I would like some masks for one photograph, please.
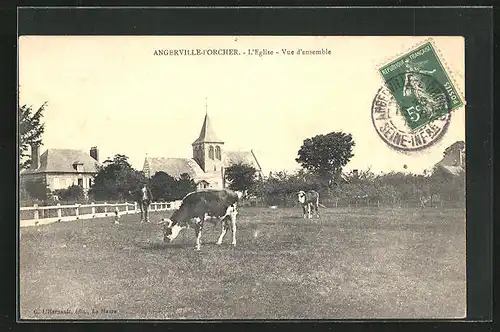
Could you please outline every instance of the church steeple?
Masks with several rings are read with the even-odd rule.
[[[206,112],[201,130],[198,138],[192,143],[193,149],[193,157],[205,173],[216,173],[221,174],[223,166],[223,148],[224,142],[217,137],[211,125],[211,121],[208,115],[207,106],[205,103]]]
[[[208,115],[209,114],[206,114],[204,120],[200,133],[199,137],[192,143],[193,145],[201,143],[224,143],[217,136],[214,131],[211,125],[211,121]]]

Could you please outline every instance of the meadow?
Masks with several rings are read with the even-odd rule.
[[[173,243],[163,244],[160,225],[155,224],[163,217],[170,217],[171,211],[152,213],[151,224],[139,224],[139,215],[123,215],[120,225],[114,225],[111,218],[64,222],[20,229],[19,287],[21,319],[333,319],[368,319],[457,318],[465,316],[466,302],[465,233],[465,209],[439,208],[323,208],[319,219],[303,219],[299,208],[278,209],[241,207],[238,215],[237,246],[231,247],[231,232],[227,233],[221,246],[214,245],[221,229],[207,221],[203,234],[201,251],[194,251],[195,238],[193,229],[183,231]]]

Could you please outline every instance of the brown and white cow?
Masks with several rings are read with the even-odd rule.
[[[303,216],[305,219],[308,215],[309,220],[310,219],[312,218],[311,211],[313,208],[315,212],[318,219],[319,217],[318,208],[320,204],[319,203],[319,193],[313,190],[308,190],[310,191],[299,191],[298,194],[298,200],[302,207],[303,211]],[[307,215],[306,213],[307,210]]]
[[[163,228],[164,242],[170,242],[174,240],[183,229],[193,227],[196,234],[196,249],[200,251],[201,245],[201,237],[203,226],[205,221],[211,219],[221,220],[221,233],[216,243],[220,246],[224,236],[229,228],[229,220],[231,221],[232,237],[232,245],[236,246],[236,228],[237,204],[243,194],[226,189],[219,190],[215,189],[205,189],[188,194],[184,197],[178,210],[174,211],[170,219],[162,219],[161,224],[164,224]]]

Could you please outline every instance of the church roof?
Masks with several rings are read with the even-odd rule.
[[[259,171],[263,171],[262,170],[252,150],[250,151],[230,151],[224,152],[224,163],[225,167],[232,166],[230,165],[241,163],[246,164],[252,166]]]
[[[147,175],[152,176],[157,172],[162,171],[166,173],[175,178],[179,178],[182,173],[187,173],[191,178],[196,179],[200,178],[204,173],[200,166],[196,162],[194,159],[188,158],[174,158],[152,157],[146,157],[144,163],[143,170]]]
[[[206,113],[199,137],[192,143],[195,144],[204,142],[211,143],[223,143],[223,141],[218,138],[215,133],[211,125],[211,121],[207,114]]]
[[[40,157],[40,167],[34,170],[30,169],[23,170],[21,174],[38,173],[97,173],[97,166],[101,164],[93,158],[87,153],[81,150],[69,149],[47,149]],[[74,166],[75,163],[83,164],[83,172],[77,172]]]
[[[179,178],[182,173],[187,173],[192,178],[196,180],[202,180],[200,179],[211,180],[220,177],[220,173],[209,172],[205,173],[195,160],[191,158],[175,158],[153,157],[146,157],[144,162],[143,171],[147,176],[151,177],[157,172],[162,171],[175,178]],[[223,163],[225,167],[227,167],[240,162],[254,167],[259,171],[261,171],[261,167],[252,151],[228,151],[223,153]]]

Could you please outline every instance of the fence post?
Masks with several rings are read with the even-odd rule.
[[[95,206],[95,203],[93,202],[91,202],[92,207],[91,208],[91,212],[94,217],[96,213],[96,212],[94,204]]]
[[[137,213],[138,209],[138,203],[136,202],[134,202],[134,212]]]
[[[62,209],[60,207],[60,203],[57,203],[58,208],[57,211],[57,216],[60,220],[62,216]]]
[[[128,214],[128,202],[125,202],[125,213]]]
[[[105,206],[104,204],[104,213],[106,217],[107,215],[107,202],[104,202]]]
[[[39,218],[38,204],[34,204],[34,208],[35,208],[34,212],[34,216],[35,222],[37,222]]]
[[[79,204],[76,204],[75,213],[76,219],[79,219]]]

